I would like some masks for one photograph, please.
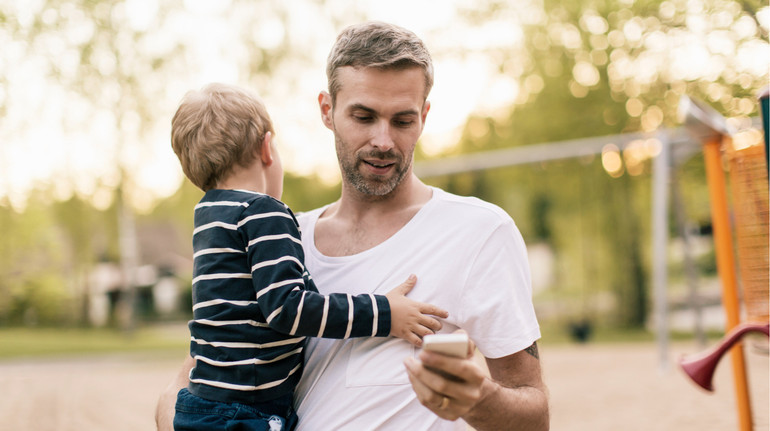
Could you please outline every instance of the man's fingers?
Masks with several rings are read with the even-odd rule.
[[[468,346],[467,358],[470,358],[474,356],[476,348],[475,343],[472,341],[474,340],[469,339]]]
[[[434,393],[433,391],[424,384],[416,374],[420,372],[418,363],[415,359],[410,357],[404,361],[410,381],[417,396],[421,403],[426,404]]]
[[[407,358],[404,363],[406,367],[415,392],[422,403],[427,406],[431,404],[431,400],[440,400],[441,395],[428,385],[428,381],[435,377],[431,376],[432,372],[424,368],[420,365],[419,361],[413,358]],[[434,402],[433,405],[438,404]]]
[[[419,401],[438,416],[450,420],[454,420],[466,414],[480,399],[484,375],[479,367],[470,360],[454,358],[439,354],[423,351],[418,358],[407,358],[404,363],[411,383]],[[445,373],[460,379],[456,380],[443,375]],[[448,401],[444,402],[445,397]]]
[[[442,418],[450,420],[455,420],[460,416],[461,412],[455,412],[455,405],[460,408],[460,404],[447,403],[447,405],[443,405],[443,399],[447,397],[454,400],[451,396],[444,393],[436,388],[442,386],[439,382],[444,380],[436,374],[422,367],[418,360],[411,358],[407,358],[404,363],[407,369],[408,376],[419,402]],[[443,391],[449,388],[443,387]]]
[[[468,382],[473,385],[480,383],[484,379],[484,375],[477,365],[467,359],[460,359],[447,356],[426,351],[421,351],[419,357],[425,367],[436,369],[454,376],[462,381]]]

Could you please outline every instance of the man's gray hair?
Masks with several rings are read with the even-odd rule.
[[[433,86],[433,67],[431,57],[422,40],[412,32],[399,26],[377,21],[370,21],[348,27],[339,34],[327,60],[327,68],[328,90],[334,102],[341,85],[338,78],[338,69],[342,67],[351,66],[355,68],[404,69],[418,67],[424,71],[425,81],[425,99]]]

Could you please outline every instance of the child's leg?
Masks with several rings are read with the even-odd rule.
[[[219,431],[227,429],[227,424],[231,418],[235,417],[238,409],[225,403],[221,403],[208,400],[192,395],[185,387],[178,392],[174,420],[173,422],[175,431]]]
[[[290,405],[286,410],[283,402],[277,405],[270,403],[253,407],[235,403],[223,403],[207,400],[190,394],[185,387],[178,393],[174,421],[174,431],[290,431],[297,424],[296,415]],[[282,415],[267,413],[281,411]],[[263,412],[259,407],[268,407]]]
[[[275,400],[270,401],[253,405],[231,404],[238,407],[237,413],[230,420],[226,429],[230,431],[291,431],[296,427],[297,421],[297,416],[293,408],[293,396],[289,394]]]
[[[238,415],[227,422],[226,428],[222,428],[227,431],[287,431],[286,421],[283,417],[272,415],[274,416],[259,413],[255,415],[251,412],[239,410]]]

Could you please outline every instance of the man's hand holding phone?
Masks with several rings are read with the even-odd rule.
[[[469,356],[469,339],[467,334],[463,332],[457,332],[449,334],[440,334],[426,335],[423,339],[423,350],[457,358],[465,358]],[[461,381],[458,377],[438,369],[426,365],[425,367],[431,371],[436,373],[452,381]]]
[[[418,356],[419,360],[414,358],[408,358],[405,362],[411,383],[420,402],[440,417],[450,420],[455,420],[468,412],[481,398],[481,388],[486,375],[472,359],[476,347],[463,330],[450,334],[426,335],[423,340],[423,348]]]
[[[463,332],[455,332],[457,333],[445,334],[435,334],[423,336],[423,350],[444,354],[450,356],[461,358],[467,357],[469,353],[469,339],[467,334]]]

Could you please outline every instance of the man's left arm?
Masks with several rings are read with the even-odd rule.
[[[490,378],[473,359],[472,350],[466,359],[460,359],[424,351],[420,353],[420,360],[407,359],[406,364],[410,380],[420,402],[440,417],[450,420],[462,418],[478,431],[506,429],[513,430],[549,430],[548,402],[545,385],[542,379],[537,344],[533,343],[528,349],[500,358],[486,358]],[[426,367],[443,371],[457,377],[453,380],[430,371]]]

